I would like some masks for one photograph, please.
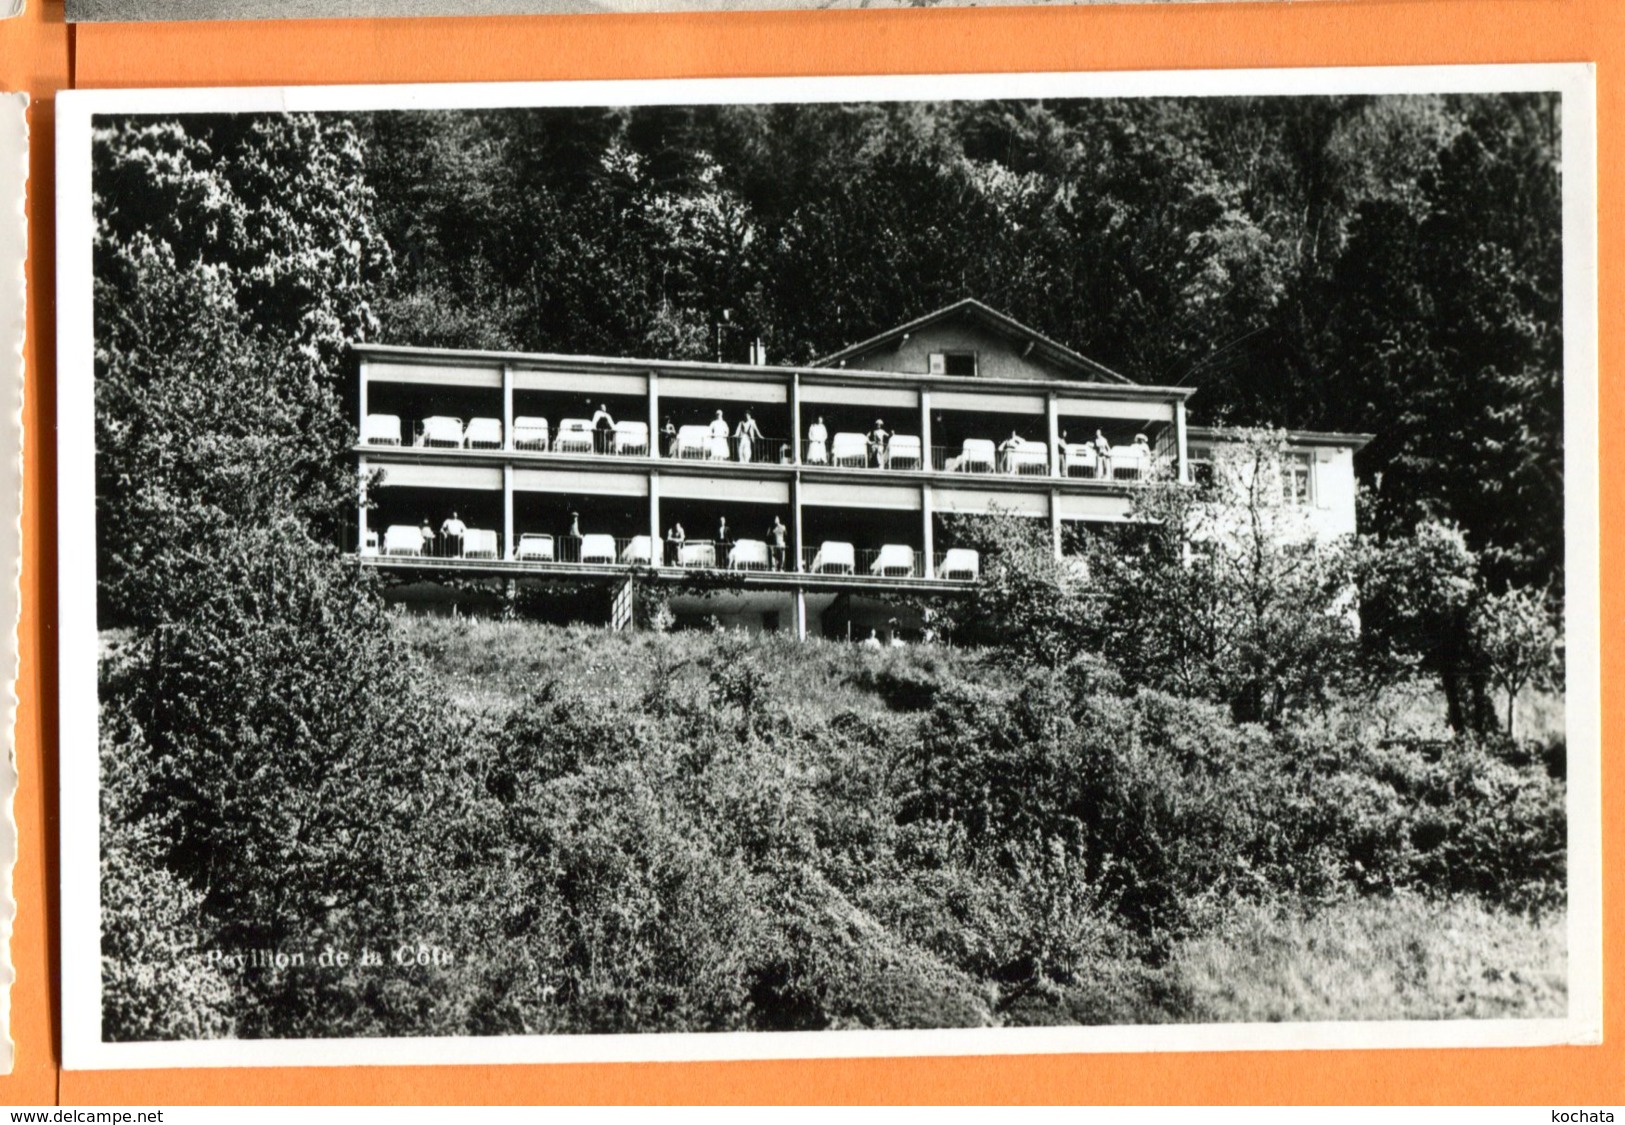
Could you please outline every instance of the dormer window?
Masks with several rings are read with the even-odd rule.
[[[977,376],[977,357],[974,351],[957,351],[955,352],[931,353],[929,357],[929,370],[931,374],[970,377]]]

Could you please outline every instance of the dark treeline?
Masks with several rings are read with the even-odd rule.
[[[1139,381],[1199,386],[1195,412],[1204,421],[1374,432],[1359,468],[1374,488],[1367,529],[1404,534],[1423,516],[1460,522],[1495,580],[1558,586],[1562,560],[1559,106],[1554,97],[1497,95],[795,105],[377,114],[358,122],[379,230],[395,259],[375,305],[386,342],[714,359],[723,315],[722,357],[741,362],[758,336],[774,362],[805,362],[964,296],[975,296]]]

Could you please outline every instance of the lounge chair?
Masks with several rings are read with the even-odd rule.
[[[679,553],[679,562],[682,567],[712,568],[716,567],[716,555],[715,546],[711,541],[686,541],[681,545]]]
[[[581,537],[580,562],[584,564],[614,564],[616,560],[616,543],[612,534],[589,534]]]
[[[401,445],[401,423],[399,415],[387,414],[370,414],[364,417],[361,436],[363,444],[397,446]]]
[[[855,570],[855,553],[853,545],[849,542],[823,541],[811,565],[812,573],[823,574],[839,573],[853,574]]]
[[[996,460],[996,448],[993,440],[983,439],[967,439],[962,443],[961,452],[956,464],[957,472],[993,472]]]
[[[390,525],[385,532],[383,543],[383,555],[388,556],[404,556],[417,557],[423,554],[424,539],[422,531],[417,525]]]
[[[1100,475],[1099,458],[1093,444],[1068,444],[1065,449],[1065,475],[1069,477],[1095,478]]]
[[[465,433],[465,444],[468,449],[500,449],[503,443],[502,422],[494,418],[473,418],[468,422]]]
[[[734,570],[766,570],[769,566],[769,555],[767,543],[763,541],[750,539],[742,539],[736,541],[728,551],[728,567]]]
[[[1110,457],[1111,471],[1113,479],[1124,480],[1139,480],[1145,476],[1151,464],[1151,456],[1148,447],[1133,444],[1113,447]]]
[[[520,537],[515,554],[518,561],[554,561],[554,541],[551,535],[539,533],[524,533]]]
[[[872,575],[887,577],[911,577],[914,573],[915,554],[912,547],[906,545],[888,544],[882,547],[869,569]]]
[[[513,424],[514,448],[520,450],[547,451],[550,440],[550,427],[546,417],[528,416],[515,417]]]
[[[466,559],[487,559],[494,560],[499,557],[499,536],[495,530],[466,529],[462,538],[462,557]]]
[[[636,565],[649,566],[653,565],[653,540],[651,536],[643,535],[632,538],[621,552],[620,562],[625,565]]]
[[[708,427],[703,425],[684,425],[678,429],[672,446],[671,457],[678,459],[704,459],[710,440]]]
[[[831,462],[834,466],[864,468],[868,466],[869,446],[866,434],[846,432],[834,434],[831,450]]]
[[[947,551],[939,569],[939,577],[950,580],[975,580],[979,574],[979,553],[973,549],[955,548]]]
[[[442,447],[461,448],[464,443],[464,431],[461,419],[448,416],[433,416],[423,419],[416,444],[423,447]]]
[[[888,443],[886,453],[886,464],[889,469],[898,469],[917,470],[923,467],[922,445],[920,437],[911,435],[893,435]]]
[[[588,419],[562,419],[559,424],[557,436],[554,442],[554,451],[560,453],[591,454],[595,449],[594,432]]]
[[[620,422],[615,424],[613,442],[613,454],[623,456],[648,456],[650,449],[648,424],[643,422]]]
[[[1009,474],[1032,475],[1043,475],[1048,473],[1048,462],[1045,449],[1042,445],[1029,443],[1025,445],[1011,446],[1004,451],[1004,471]]]

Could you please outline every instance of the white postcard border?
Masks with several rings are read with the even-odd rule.
[[[61,908],[64,1065],[69,1069],[228,1066],[384,1065],[719,1060],[908,1056],[1380,1048],[1514,1047],[1597,1044],[1602,1040],[1601,732],[1595,68],[1585,63],[1524,65],[673,80],[63,92],[57,105],[59,620],[61,715]],[[1563,1019],[1422,1021],[851,1031],[103,1043],[100,1038],[100,928],[92,284],[91,121],[94,114],[405,110],[605,105],[1339,94],[1403,94],[1554,91],[1562,96],[1567,632],[1569,1015]]]

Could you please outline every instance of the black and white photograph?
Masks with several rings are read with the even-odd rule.
[[[59,116],[60,462],[64,1050],[69,1067],[1477,1045],[1597,1042],[1600,1035],[1593,76],[1583,66],[1387,70],[66,93]]]

